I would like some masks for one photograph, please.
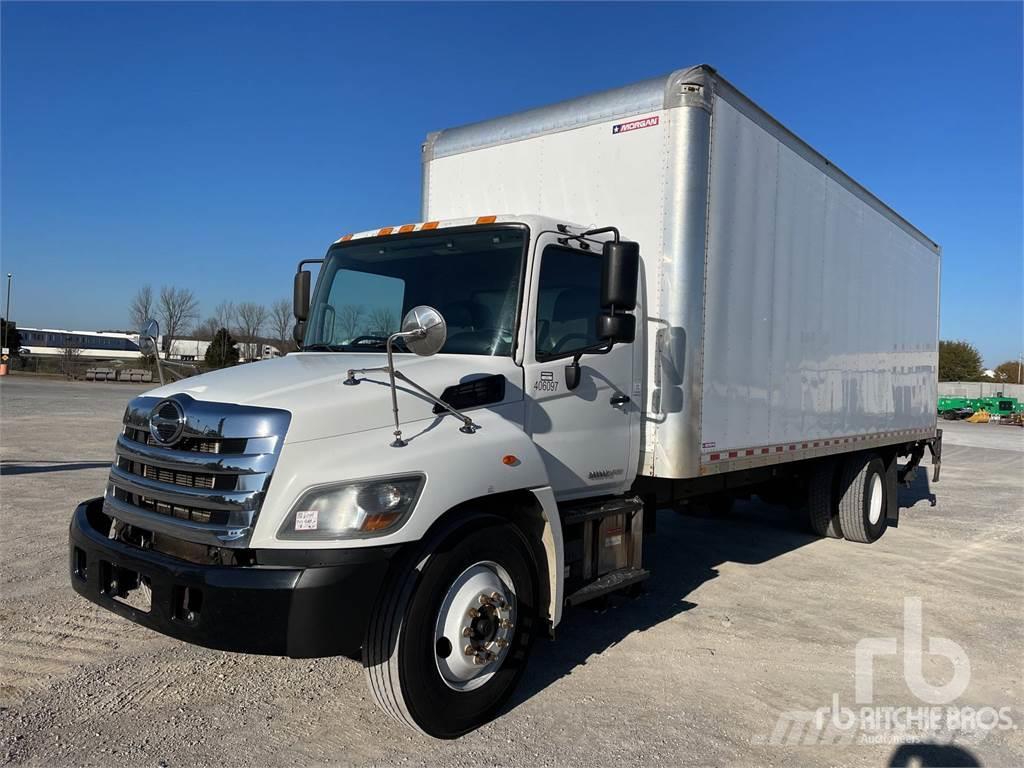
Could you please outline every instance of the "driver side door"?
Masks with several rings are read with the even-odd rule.
[[[634,395],[634,344],[616,344],[610,351],[582,354],[579,361],[582,375],[574,391],[567,388],[565,370],[577,352],[601,343],[595,332],[599,313],[602,258],[599,248],[581,249],[577,241],[560,242],[558,236],[545,232],[537,241],[531,277],[531,299],[524,358],[526,397],[526,428],[543,457],[556,498],[562,499],[620,492],[628,488],[636,474],[639,446],[639,395]]]

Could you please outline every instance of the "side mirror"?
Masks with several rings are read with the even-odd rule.
[[[603,340],[612,343],[631,343],[635,340],[636,318],[630,314],[617,314],[611,315],[599,315],[597,319],[597,336]]]
[[[155,319],[149,319],[139,331],[139,347],[143,354],[150,357],[157,356],[157,340],[159,336],[159,325]]]
[[[293,314],[297,321],[305,321],[308,317],[310,298],[310,281],[311,273],[305,270],[301,270],[296,273],[294,280],[293,299]]]
[[[402,322],[401,333],[409,350],[420,356],[430,356],[436,354],[444,345],[446,341],[446,323],[440,312],[432,307],[424,305],[420,305],[411,309],[405,316]]]
[[[305,320],[299,320],[294,324],[292,335],[296,344],[301,345],[303,341],[306,322]]]
[[[597,336],[607,343],[631,343],[635,340],[636,320],[629,312],[636,308],[637,300],[639,268],[639,244],[631,241],[605,241],[602,252],[601,308],[607,312],[597,317]]]
[[[639,264],[639,244],[631,241],[606,241],[602,247],[601,304],[602,309],[617,311],[631,311],[636,308],[637,299]]]

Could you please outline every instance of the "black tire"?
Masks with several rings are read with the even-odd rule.
[[[842,530],[847,540],[863,543],[872,543],[883,535],[887,527],[886,468],[881,458],[872,452],[850,455],[843,464],[838,489],[838,510]]]
[[[379,706],[395,720],[436,738],[455,738],[491,720],[507,700],[524,671],[537,620],[538,571],[524,534],[515,526],[490,519],[461,528],[413,564],[399,569],[389,577],[369,623],[363,649],[363,662],[371,692]],[[467,568],[484,560],[499,564],[509,575],[514,585],[517,617],[507,653],[499,668],[488,681],[474,690],[460,691],[449,687],[438,668],[434,636],[435,621],[449,587]]]
[[[844,532],[835,501],[835,465],[830,461],[823,461],[814,469],[808,482],[807,495],[807,504],[808,520],[811,530],[818,536],[833,538],[843,538]]]

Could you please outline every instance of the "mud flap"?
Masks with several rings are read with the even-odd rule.
[[[933,469],[932,483],[938,482],[940,477],[942,450],[942,439],[943,429],[937,429],[935,437],[928,442],[928,446],[931,454],[931,462]]]
[[[886,467],[885,476],[886,522],[889,527],[897,528],[899,523],[898,475],[898,456],[894,453],[888,457]]]

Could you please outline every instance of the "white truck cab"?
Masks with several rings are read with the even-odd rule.
[[[898,519],[895,486],[931,447],[936,467],[942,438],[935,426],[938,247],[767,116],[707,66],[632,86],[428,137],[424,152],[424,221],[342,236],[321,259],[300,261],[295,283],[298,353],[164,384],[128,404],[105,496],[79,504],[70,527],[70,572],[74,589],[103,607],[166,634],[213,648],[301,657],[345,654],[362,659],[374,697],[389,716],[436,737],[457,737],[493,717],[513,690],[536,636],[553,634],[565,606],[641,585],[648,576],[641,554],[658,506],[724,505],[737,496],[759,493],[801,502],[817,533],[871,543]],[[851,334],[836,298],[870,285],[875,292],[861,299],[874,315]],[[764,295],[804,268],[816,276],[775,303]],[[864,276],[878,267],[888,270],[886,282]],[[320,273],[310,297],[311,263]],[[899,296],[887,286],[905,277]]]

